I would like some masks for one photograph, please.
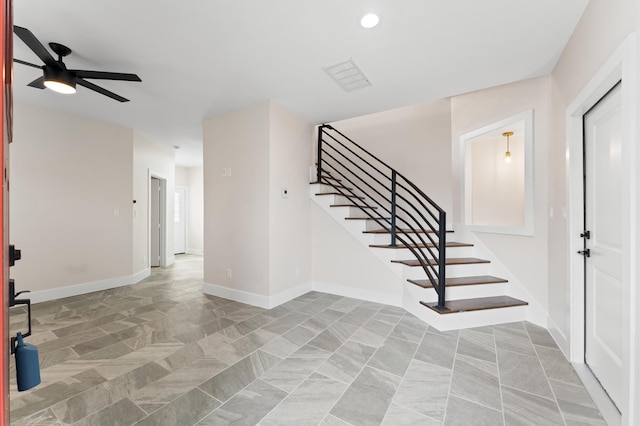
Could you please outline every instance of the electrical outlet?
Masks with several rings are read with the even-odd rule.
[[[226,272],[227,279],[232,279],[232,269],[227,269]]]
[[[144,254],[142,257],[142,263],[146,265],[146,257]]]

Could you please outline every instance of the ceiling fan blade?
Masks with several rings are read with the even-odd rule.
[[[17,63],[40,69],[42,69],[42,66],[34,64],[14,58],[13,60],[16,64]]]
[[[116,100],[120,102],[128,102],[129,100],[125,98],[103,88],[80,78],[76,78],[76,84],[80,85],[104,95]]]
[[[59,68],[59,66],[54,58],[35,36],[32,32],[25,28],[14,25],[14,32],[36,55],[47,65],[57,67]]]
[[[40,89],[45,89],[44,80],[44,76],[42,76],[29,83],[28,86]]]
[[[68,70],[77,74],[77,76],[81,78],[97,79],[112,80],[135,81],[139,82],[142,80],[135,74],[125,73],[107,72],[99,71],[77,70]]]

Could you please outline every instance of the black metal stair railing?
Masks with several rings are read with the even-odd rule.
[[[333,186],[336,192],[350,199],[350,203],[359,208],[367,217],[389,233],[391,246],[401,245],[410,251],[424,271],[438,296],[437,310],[446,310],[445,301],[446,218],[446,212],[441,208],[411,181],[330,125],[325,124],[318,127],[317,160],[317,182]]]

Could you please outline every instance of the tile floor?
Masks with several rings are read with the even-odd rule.
[[[151,277],[135,285],[33,305],[33,335],[26,340],[39,347],[42,384],[30,391],[18,393],[13,379],[10,399],[12,425],[276,425],[600,425],[605,424],[574,371],[546,331],[527,322],[440,333],[399,308],[326,294],[311,292],[269,311],[201,293],[202,257],[182,256],[172,267],[154,269]],[[12,309],[12,329],[24,327],[25,316],[20,307]]]

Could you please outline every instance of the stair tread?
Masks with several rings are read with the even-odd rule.
[[[483,263],[490,263],[490,261],[485,259],[481,259],[472,257],[465,257],[463,258],[447,258],[445,262],[446,265],[476,264]],[[416,259],[412,259],[410,260],[391,260],[392,263],[400,263],[407,266],[414,267],[421,266],[420,262]],[[429,259],[428,261],[430,265],[436,265],[437,263],[434,259]]]
[[[363,233],[368,234],[389,234],[390,232],[389,230],[385,229],[381,229],[377,230],[363,231]],[[418,230],[415,232],[409,229],[403,228],[398,228],[396,233],[408,233],[406,234],[415,233],[423,233],[426,231],[422,230]],[[436,232],[430,230],[426,230],[427,233],[434,233]],[[451,230],[446,230],[447,233],[452,233],[455,231]]]
[[[406,248],[403,244],[399,244],[395,246],[387,245],[372,245],[368,246],[373,248],[396,249],[402,249]],[[451,248],[460,247],[473,247],[473,244],[456,242],[446,242],[446,247],[453,247]],[[431,243],[426,244],[428,245],[422,244],[411,244],[410,246],[413,248],[426,248],[426,246],[432,248],[436,246]]]
[[[445,305],[449,309],[442,311],[436,309],[437,302],[419,302],[423,305],[441,314],[445,314],[483,310],[528,305],[528,302],[517,299],[507,296],[493,296],[495,297],[490,297],[467,299],[463,299],[446,301]]]
[[[446,278],[445,282],[446,287],[462,286],[475,285],[494,284],[501,283],[507,283],[508,280],[497,277],[486,275],[478,276],[454,277]],[[430,288],[432,287],[431,283],[428,279],[418,280],[410,279],[406,281],[424,288]]]

